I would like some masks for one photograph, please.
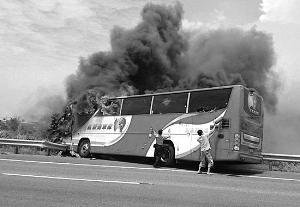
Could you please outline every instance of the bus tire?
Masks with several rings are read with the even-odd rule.
[[[86,158],[90,156],[90,141],[87,139],[83,139],[85,140],[81,141],[78,149],[78,154],[82,157]]]
[[[168,166],[170,166],[174,164],[175,158],[175,151],[174,147],[169,144],[165,144],[163,149],[161,161],[162,161],[163,165]]]

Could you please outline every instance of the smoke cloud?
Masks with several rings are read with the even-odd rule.
[[[253,28],[247,31],[238,28],[226,29],[218,29],[204,32],[198,31],[188,32],[181,29],[183,10],[181,5],[178,3],[172,6],[166,6],[147,4],[141,12],[141,21],[135,28],[127,29],[116,27],[111,31],[111,51],[96,53],[87,58],[81,58],[77,72],[66,79],[68,99],[73,99],[80,96],[79,100],[84,100],[89,90],[96,91],[100,96],[107,95],[116,96],[120,95],[141,94],[156,91],[166,91],[238,84],[256,89],[264,98],[267,110],[275,113],[277,101],[276,93],[280,85],[277,75],[272,70],[272,66],[275,62],[272,36]]]
[[[37,94],[35,95],[39,97],[34,97],[39,100],[29,108],[25,109],[24,108],[25,113],[21,115],[28,121],[39,121],[39,122],[44,124],[49,123],[50,119],[50,116],[54,113],[60,113],[63,109],[66,104],[66,101],[62,96],[58,95],[50,95],[46,94],[42,95],[41,94]],[[32,101],[36,102],[33,100],[32,100]]]
[[[67,90],[69,98],[78,96],[82,91],[93,88],[97,90],[102,94],[111,94],[115,95],[124,94],[143,93],[149,90],[156,90],[160,88],[169,88],[174,86],[178,83],[180,70],[178,66],[178,61],[180,56],[187,46],[186,42],[183,37],[179,32],[183,10],[180,4],[170,7],[149,4],[144,7],[142,14],[142,22],[129,31],[116,26],[111,33],[111,40],[112,52],[100,52],[92,55],[87,59],[81,59],[77,74],[69,77],[67,81]]]
[[[276,94],[277,90],[281,85],[276,73],[271,70],[275,62],[275,57],[273,47],[273,42],[271,36],[265,33],[258,31],[254,28],[248,31],[235,28],[230,29],[221,29],[191,34],[189,41],[190,48],[185,54],[185,73],[183,79],[188,85],[192,84],[192,88],[206,87],[239,84],[244,85],[251,88],[255,88],[264,98],[266,108],[271,112],[275,112],[278,100]]]

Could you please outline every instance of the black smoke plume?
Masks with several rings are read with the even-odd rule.
[[[181,30],[181,22],[183,14],[182,6],[178,3],[172,6],[166,6],[147,4],[143,9],[141,13],[142,20],[135,28],[127,29],[116,27],[111,31],[111,51],[96,53],[87,58],[82,58],[76,73],[67,78],[67,92],[69,100],[78,97],[80,107],[88,104],[89,94],[95,94],[100,97],[105,95],[112,96],[149,93],[155,91],[166,91],[237,84],[241,84],[256,89],[264,98],[267,109],[271,112],[275,112],[277,101],[276,92],[280,84],[276,74],[271,70],[275,60],[273,48],[273,42],[271,36],[254,28],[247,31],[238,28],[228,29],[219,29],[203,32],[189,32]]]
[[[280,86],[280,82],[277,74],[272,71],[272,67],[275,62],[275,57],[273,47],[273,41],[271,36],[254,28],[248,31],[235,28],[231,29],[221,29],[195,33],[190,35],[189,43],[190,47],[184,56],[184,68],[185,72],[182,81],[185,87],[192,88],[196,88],[218,86],[236,84],[240,84],[251,88],[255,88],[264,98],[266,108],[271,112],[275,112],[277,101],[278,103],[276,92]]]

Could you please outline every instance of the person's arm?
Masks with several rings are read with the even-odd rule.
[[[162,136],[163,139],[166,140],[170,138],[170,135],[166,136]]]

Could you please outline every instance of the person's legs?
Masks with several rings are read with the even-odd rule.
[[[155,163],[152,165],[155,167],[159,167],[159,165],[161,158],[161,147],[157,145],[155,149],[155,154],[154,152],[155,159]]]
[[[154,157],[155,161],[153,165],[155,168],[157,166],[158,162],[158,155],[157,148],[155,145]]]
[[[213,165],[213,160],[210,150],[207,150],[206,153],[205,152],[208,162],[208,167],[207,174],[210,174],[210,170]]]
[[[154,167],[158,167],[159,166],[159,162],[160,158],[161,157],[157,156],[155,158],[155,163],[153,165]]]
[[[202,173],[201,168],[204,167],[205,167],[206,163],[205,156],[204,152],[200,151],[200,159],[199,168],[197,172],[199,174],[201,174]]]

